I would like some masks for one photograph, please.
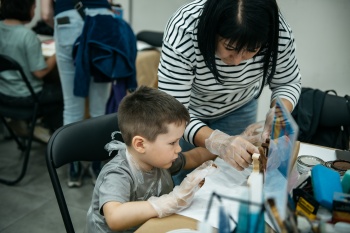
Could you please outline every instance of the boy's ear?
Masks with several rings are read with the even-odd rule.
[[[144,144],[145,142],[145,138],[142,137],[137,135],[138,136],[134,136],[132,140],[132,145],[136,151],[140,153],[144,153],[145,152],[145,148]]]

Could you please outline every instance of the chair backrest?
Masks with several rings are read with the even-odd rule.
[[[142,41],[152,46],[157,47],[162,47],[163,37],[164,32],[150,31],[146,30],[144,31],[140,31],[136,36],[137,40]]]
[[[25,82],[27,87],[32,95],[35,102],[38,102],[38,98],[31,85],[22,68],[20,64],[16,61],[10,57],[6,55],[2,54],[0,54],[0,72],[11,70],[18,71],[21,75],[22,80]]]
[[[34,91],[20,64],[16,61],[10,57],[6,55],[0,54],[0,72],[7,71],[16,71],[20,74],[21,78],[26,85],[31,95],[33,102],[29,106],[25,107],[16,105],[3,100],[1,97],[0,102],[0,118],[3,123],[6,127],[12,137],[16,142],[19,149],[23,152],[24,158],[22,164],[22,168],[20,174],[14,179],[6,179],[0,178],[0,182],[9,185],[14,185],[20,181],[21,181],[25,174],[26,173],[33,137],[34,128],[39,114],[39,99],[37,95]],[[7,121],[7,118],[15,119],[20,120],[24,120],[29,122],[29,129],[25,140],[20,140],[18,135],[12,130]],[[0,80],[8,81],[4,77],[0,74]]]
[[[47,148],[46,159],[48,170],[62,216],[67,232],[74,232],[74,229],[62,190],[56,169],[66,164],[76,161],[102,161],[110,158],[108,152],[103,148],[107,143],[111,141],[111,133],[118,130],[117,113],[113,113],[70,124],[62,127],[55,131],[49,141]],[[120,134],[115,134],[116,140],[123,141]]]

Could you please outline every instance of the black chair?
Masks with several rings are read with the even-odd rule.
[[[164,34],[163,32],[151,31],[145,30],[143,31],[139,31],[141,32],[137,33],[136,38],[138,41],[142,41],[154,47],[162,47],[163,34]]]
[[[23,82],[25,83],[31,94],[33,101],[32,106],[27,108],[4,104],[0,98],[0,117],[3,123],[9,132],[11,136],[16,142],[19,149],[21,150],[24,157],[23,159],[21,172],[18,177],[12,180],[2,179],[1,177],[0,182],[9,185],[13,185],[19,182],[24,176],[26,172],[30,153],[33,139],[34,130],[39,114],[39,100],[38,98],[21,67],[15,60],[8,56],[0,54],[0,72],[11,70],[17,71],[19,72]],[[8,118],[19,120],[23,120],[27,122],[29,126],[28,130],[28,134],[24,137],[17,135],[11,128],[8,122]],[[6,81],[6,80],[0,76],[0,79]]]
[[[57,174],[57,169],[64,165],[77,161],[102,161],[110,159],[109,153],[103,147],[112,140],[111,136],[112,132],[119,130],[117,120],[117,113],[113,113],[102,116],[89,119],[64,126],[55,131],[51,137],[48,144],[46,156],[47,167],[63,220],[67,233],[73,233],[74,229],[64,195],[62,189],[59,178]],[[123,141],[120,134],[115,134],[115,140]]]

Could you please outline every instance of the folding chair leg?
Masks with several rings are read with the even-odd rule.
[[[29,158],[30,150],[31,149],[26,149],[24,157],[24,159],[20,175],[15,179],[13,180],[8,180],[0,178],[0,183],[3,183],[7,185],[14,185],[20,181],[21,181],[24,176],[26,172]]]
[[[23,152],[24,154],[24,160],[23,162],[21,171],[19,175],[16,179],[12,180],[8,180],[0,178],[0,183],[3,183],[7,185],[14,185],[20,181],[21,181],[24,176],[26,172],[29,158],[31,148],[32,138],[32,137],[28,139],[28,143],[27,143],[25,151]]]
[[[10,134],[13,139],[15,140],[17,144],[19,149],[23,151],[25,150],[25,146],[23,142],[19,141],[18,137],[11,128],[6,121],[7,120],[3,117],[1,117],[1,119],[3,123],[3,124],[6,128]]]
[[[19,175],[16,179],[12,180],[8,180],[6,179],[0,178],[0,183],[2,183],[8,185],[14,185],[21,181],[23,178],[26,172],[28,164],[30,154],[31,150],[31,147],[33,139],[33,135],[36,122],[36,113],[32,120],[32,122],[30,127],[30,131],[29,138],[25,141],[27,141],[26,145],[24,145],[20,142],[18,140],[17,136],[13,135],[16,140],[16,141],[24,155],[22,167],[21,171]],[[14,132],[10,129],[11,132],[13,133]]]

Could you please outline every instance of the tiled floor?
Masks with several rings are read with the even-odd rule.
[[[0,233],[61,233],[65,232],[64,226],[46,167],[45,155],[46,149],[46,145],[34,142],[26,174],[22,181],[14,186],[8,186],[0,183]],[[69,189],[66,184],[67,174],[67,168],[63,167],[58,170],[61,181],[63,181],[62,185],[75,230],[75,232],[80,233],[84,232],[86,213],[90,203],[93,188],[90,177],[85,177],[84,181],[84,185],[80,188]],[[14,141],[5,139],[0,131],[0,177],[3,178],[13,177],[19,173],[22,163],[21,154]]]

